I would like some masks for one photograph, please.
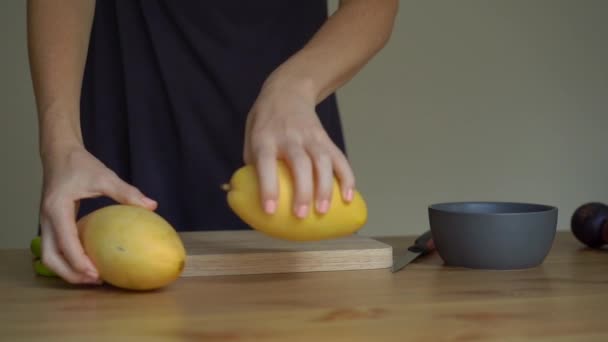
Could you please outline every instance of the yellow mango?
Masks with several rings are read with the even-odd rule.
[[[135,290],[149,290],[164,287],[178,278],[184,268],[186,256],[185,249],[181,240],[175,229],[163,218],[155,212],[140,207],[125,205],[110,205],[89,213],[78,221],[78,226],[81,240],[86,253],[97,268],[103,281],[120,288]]]
[[[260,195],[257,173],[255,167],[251,165],[244,166],[235,171],[228,184],[224,184],[223,188],[227,193],[227,202],[233,212],[252,228],[273,237],[295,241],[313,241],[337,238],[351,235],[363,227],[367,220],[367,207],[363,197],[359,192],[355,190],[352,202],[346,202],[342,198],[338,180],[334,177],[332,197],[329,210],[324,214],[320,214],[315,210],[314,197],[309,206],[310,210],[308,216],[304,218],[298,218],[293,212],[293,198],[295,190],[290,169],[284,162],[278,160],[277,173],[279,184],[279,195],[276,211],[272,214],[267,214],[264,210]]]

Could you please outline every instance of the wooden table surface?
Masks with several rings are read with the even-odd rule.
[[[608,251],[584,249],[568,232],[559,233],[551,253],[541,267],[518,271],[477,271],[444,267],[437,254],[421,258],[394,275],[387,269],[377,270],[183,278],[164,290],[146,293],[132,293],[108,287],[72,287],[58,280],[33,276],[28,250],[0,251],[0,341],[38,340],[45,341],[145,340],[150,341],[266,341],[564,341],[608,341]],[[413,241],[414,237],[377,238],[400,249]]]

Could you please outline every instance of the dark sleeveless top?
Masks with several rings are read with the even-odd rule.
[[[81,125],[86,148],[122,178],[159,202],[158,212],[179,231],[194,230],[243,229],[249,228],[228,208],[225,192],[220,187],[243,162],[244,128],[247,114],[267,76],[279,65],[303,46],[328,18],[326,1],[310,0],[287,1],[273,0],[260,1],[136,0],[97,0],[81,95]],[[336,99],[333,94],[317,106],[317,112],[325,128],[338,147],[345,151]],[[114,202],[107,197],[82,200],[79,216]]]

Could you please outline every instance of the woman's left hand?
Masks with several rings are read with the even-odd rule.
[[[277,209],[279,192],[277,173],[277,160],[281,159],[288,165],[293,176],[295,189],[293,212],[299,218],[305,218],[310,212],[313,201],[315,209],[322,214],[328,211],[331,203],[333,182],[335,173],[340,185],[342,198],[346,201],[351,201],[354,193],[355,181],[352,169],[345,155],[333,142],[324,129],[315,111],[316,97],[309,87],[298,85],[280,85],[267,82],[262,89],[248,116],[245,136],[244,159],[246,163],[254,165],[258,171],[258,177],[261,190],[261,198],[265,212],[272,214]]]

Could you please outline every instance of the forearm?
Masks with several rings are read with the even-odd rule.
[[[60,149],[82,144],[80,125],[80,96],[82,79],[96,0],[28,0],[27,9],[28,50],[31,74],[38,113],[40,152],[42,156],[53,153]]]
[[[386,44],[392,32],[394,20],[398,7],[398,0],[350,0],[341,2],[339,9],[333,14],[305,46],[274,71],[267,81],[265,85],[274,89],[293,88],[310,95],[317,104],[347,82]]]

